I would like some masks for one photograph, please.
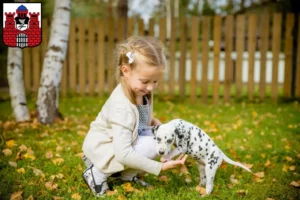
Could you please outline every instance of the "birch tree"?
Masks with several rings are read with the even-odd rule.
[[[54,10],[50,33],[50,38],[44,60],[37,100],[36,104],[37,106],[37,113],[39,121],[44,124],[50,124],[54,122],[55,117],[59,117],[58,105],[59,89],[59,85],[61,80],[62,70],[67,48],[67,44],[69,35],[70,13],[70,0],[56,0]]]
[[[8,53],[7,70],[8,78],[9,90],[11,99],[11,103],[15,119],[17,122],[21,122],[29,120],[30,118],[29,112],[27,107],[26,98],[24,87],[22,64],[22,50],[19,48],[8,48]]]

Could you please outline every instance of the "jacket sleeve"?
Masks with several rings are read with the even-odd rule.
[[[133,149],[132,144],[132,139],[134,128],[136,121],[134,114],[125,108],[119,108],[115,108],[111,114],[111,122],[113,138],[113,143],[115,155],[116,160],[122,164],[128,167],[145,171],[152,174],[157,175],[160,173],[162,167],[162,163],[149,159],[140,154]]]

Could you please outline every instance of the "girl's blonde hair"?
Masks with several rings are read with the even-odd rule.
[[[126,95],[133,104],[137,104],[136,101],[136,97],[134,92],[130,90],[130,89],[124,80],[124,77],[121,68],[123,65],[127,65],[132,71],[136,68],[138,64],[145,64],[149,66],[158,67],[163,71],[164,71],[166,64],[165,51],[165,47],[162,42],[150,36],[132,36],[123,42],[117,45],[114,53],[116,70],[116,77],[117,81],[121,83],[124,89]],[[127,55],[128,51],[134,54],[134,61],[129,64],[129,59]],[[152,94],[148,94],[149,98]]]

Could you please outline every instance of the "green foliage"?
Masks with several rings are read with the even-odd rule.
[[[294,181],[299,183],[300,177],[299,173],[300,159],[299,145],[300,137],[300,106],[298,102],[273,104],[268,102],[264,103],[251,103],[247,102],[213,105],[205,105],[201,103],[192,104],[187,100],[160,100],[156,97],[154,107],[155,111],[154,116],[164,122],[177,118],[181,118],[196,124],[208,133],[223,152],[236,161],[253,164],[252,170],[254,174],[262,171],[265,176],[258,178],[241,169],[228,164],[218,170],[215,182],[215,187],[211,195],[202,199],[265,199],[269,198],[276,199],[298,199],[300,195],[299,189],[290,185]],[[81,177],[81,174],[85,168],[81,158],[81,146],[90,123],[94,120],[104,103],[106,98],[90,97],[69,97],[60,99],[60,110],[65,116],[65,120],[46,126],[39,124],[35,117],[31,122],[16,124],[12,119],[10,104],[7,100],[0,102],[0,146],[1,150],[0,161],[0,199],[10,199],[11,195],[19,191],[24,199],[57,199],[61,198],[68,199],[94,199]],[[113,185],[114,192],[105,199],[165,199],[182,200],[199,199],[199,194],[196,190],[199,180],[199,175],[197,167],[192,159],[189,157],[186,164],[191,182],[186,182],[186,177],[178,168],[161,173],[158,177],[150,174],[143,174],[143,178],[153,186],[149,188],[144,188],[136,184],[129,185],[110,178],[109,183]],[[34,99],[29,99],[29,109],[34,111]],[[239,183],[232,183],[232,175]],[[128,191],[132,185],[133,192]]]

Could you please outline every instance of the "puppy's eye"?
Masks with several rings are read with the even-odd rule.
[[[159,143],[161,140],[161,138],[156,138],[156,139]]]
[[[172,139],[168,139],[167,142],[169,144],[173,143],[172,142]]]

